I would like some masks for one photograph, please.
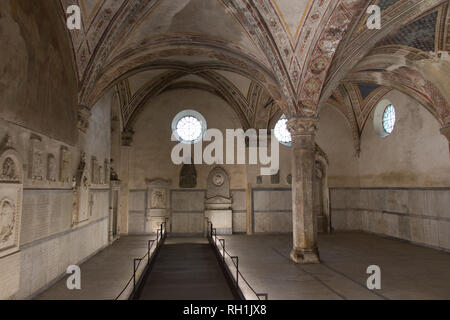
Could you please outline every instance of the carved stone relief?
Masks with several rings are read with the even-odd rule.
[[[110,171],[110,175],[109,177],[110,181],[120,181],[120,180],[117,173],[114,168],[113,158],[112,160],[111,158]]]
[[[29,170],[30,176],[28,177],[34,181],[43,181],[45,176],[44,171],[44,155],[42,141],[41,137],[33,134],[30,139],[31,141],[30,172]]]
[[[145,231],[148,233],[156,233],[156,231],[160,226],[169,216],[169,212],[167,208],[169,207],[169,200],[168,202],[169,194],[169,189],[171,185],[171,180],[158,179],[146,180],[147,188],[147,208],[145,224]]]
[[[23,186],[22,163],[20,155],[12,148],[11,138],[7,136],[7,143],[0,150],[0,258],[13,253],[19,251],[20,224],[22,211],[22,200]]]
[[[91,174],[91,180],[93,184],[99,184],[100,182],[100,168],[97,160],[96,157],[92,157],[92,162],[91,169],[92,173]]]
[[[166,199],[165,190],[163,189],[153,189],[151,196],[151,208],[154,209],[154,208],[159,209],[164,209],[166,206]]]
[[[232,218],[232,199],[230,191],[230,182],[229,177],[226,171],[220,167],[216,167],[209,174],[207,182],[207,190],[205,202],[205,217],[211,221],[219,234],[232,234],[233,230]]]
[[[14,161],[10,158],[9,157],[5,159],[2,165],[2,174],[0,178],[0,180],[5,181],[13,181],[17,180],[16,174],[16,170]]]
[[[57,181],[57,173],[56,160],[54,155],[52,154],[48,154],[47,159],[47,180],[51,182],[53,182]]]
[[[67,147],[62,146],[61,148],[60,163],[60,181],[64,183],[67,183],[71,181],[70,164],[70,153]]]
[[[73,197],[72,220],[72,225],[73,227],[80,223],[89,219],[89,192],[90,184],[88,171],[86,161],[86,154],[82,152],[76,175],[73,181]]]

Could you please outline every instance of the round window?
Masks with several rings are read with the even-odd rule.
[[[274,128],[274,132],[275,136],[280,143],[287,146],[291,146],[292,139],[291,134],[288,129],[287,124],[288,121],[284,115],[278,120]]]
[[[374,128],[377,134],[381,137],[386,137],[392,133],[394,129],[396,122],[396,113],[394,105],[388,100],[383,100],[378,103],[375,109],[374,116]]]
[[[383,128],[387,134],[391,134],[394,128],[395,124],[396,117],[395,110],[394,106],[391,104],[385,108],[383,115],[382,122]]]
[[[183,143],[188,144],[193,144],[198,142],[202,139],[205,132],[207,128],[206,121],[203,116],[199,113],[193,110],[185,110],[176,115],[172,123],[172,131],[177,140]]]

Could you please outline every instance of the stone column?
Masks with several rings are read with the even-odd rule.
[[[292,136],[292,190],[293,212],[293,249],[291,253],[291,258],[294,262],[303,264],[314,263],[320,263],[317,245],[317,223],[314,215],[313,204],[313,183],[315,163],[315,135],[318,124],[318,118],[310,118],[294,117],[289,120],[288,127]]]
[[[131,129],[125,129],[121,134],[120,160],[118,174],[121,181],[120,204],[120,225],[121,227],[120,234],[128,234],[129,230],[128,226],[129,218],[128,206],[129,188],[129,183],[130,167],[132,164],[132,146],[134,131]]]
[[[120,205],[120,188],[121,182],[118,180],[110,180],[110,213],[109,218],[110,216],[109,223],[110,223],[109,228],[109,240],[110,244],[119,238],[120,232],[120,221],[119,217]]]

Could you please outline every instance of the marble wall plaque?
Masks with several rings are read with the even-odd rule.
[[[22,162],[20,156],[10,145],[10,138],[7,144],[0,154],[0,211],[0,257],[6,256],[19,250],[20,225],[22,212],[23,185],[22,182],[23,178],[22,171]]]

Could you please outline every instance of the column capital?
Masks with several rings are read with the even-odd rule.
[[[87,106],[83,105],[79,105],[77,115],[77,124],[78,128],[81,132],[86,133],[89,127],[89,120],[91,115],[91,111],[90,110]]]
[[[133,129],[129,128],[125,128],[122,132],[121,137],[122,142],[122,146],[131,146],[133,139],[135,133]]]
[[[310,136],[315,135],[316,132],[318,128],[319,118],[317,117],[291,117],[293,118],[289,119],[287,125],[290,132],[293,137],[298,136]]]

